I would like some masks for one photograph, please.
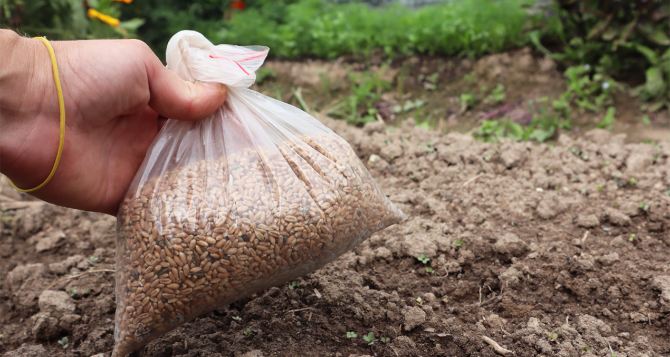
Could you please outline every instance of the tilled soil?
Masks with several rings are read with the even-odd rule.
[[[464,134],[440,134],[410,127],[387,128],[377,123],[360,129],[326,121],[350,141],[391,199],[411,218],[376,235],[335,262],[305,278],[243,300],[187,324],[148,345],[138,356],[495,356],[501,354],[523,356],[670,356],[670,141],[653,144],[628,144],[623,136],[595,130],[578,139],[563,136],[556,142],[542,145],[507,142],[492,144],[481,143]],[[107,356],[113,345],[115,218],[56,207],[18,195],[0,183],[0,354],[4,356]]]

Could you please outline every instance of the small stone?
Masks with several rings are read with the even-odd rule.
[[[32,323],[33,321],[33,326],[31,331],[36,340],[40,341],[44,341],[52,339],[56,337],[64,331],[59,327],[58,320],[47,313],[41,312],[31,317]]]
[[[599,257],[597,259],[598,262],[606,266],[608,266],[613,264],[617,262],[620,258],[618,253],[617,252],[613,252]]]
[[[502,273],[499,275],[499,279],[504,282],[505,282],[510,285],[513,285],[519,282],[523,277],[523,273],[512,266],[507,269]]]
[[[536,209],[539,217],[543,219],[551,219],[557,216],[561,213],[566,210],[566,205],[555,195],[547,195],[542,198],[538,204]]]
[[[636,146],[626,160],[625,164],[628,172],[633,173],[638,173],[643,171],[649,166],[653,163],[653,156],[654,154],[652,146],[645,144],[638,144],[634,146]]]
[[[523,148],[516,146],[512,147],[509,147],[500,154],[500,158],[507,169],[515,168],[524,158],[525,151]]]
[[[75,311],[75,305],[70,296],[66,292],[53,290],[45,290],[39,297],[38,303],[41,311],[46,312],[52,312],[71,313]]]
[[[587,228],[592,228],[596,227],[600,225],[600,222],[597,216],[593,214],[579,214],[576,219],[576,223],[578,227]]]
[[[64,260],[59,262],[49,264],[49,270],[54,273],[59,274],[64,274],[68,273],[70,269],[78,264],[86,258],[82,255],[75,255],[71,256]]]
[[[59,321],[59,326],[64,330],[70,333],[73,329],[75,324],[81,320],[81,316],[80,315],[67,313],[62,316],[61,317]]]
[[[378,258],[387,259],[393,258],[392,257],[392,251],[385,247],[379,247],[374,250],[374,256]]]
[[[626,226],[631,224],[631,220],[629,216],[618,210],[613,208],[606,208],[605,213],[608,221],[612,224],[618,226]]]
[[[40,233],[34,236],[29,239],[30,242],[36,242],[35,249],[38,253],[46,251],[52,250],[59,246],[61,242],[65,239],[65,233],[60,230],[48,230]]]
[[[383,146],[379,155],[388,162],[392,162],[393,160],[402,156],[403,154],[403,148],[400,144],[396,142],[397,143],[390,143]]]
[[[526,243],[522,240],[514,233],[505,233],[498,239],[494,245],[494,250],[498,253],[505,255],[513,256],[517,257],[522,255],[528,251],[529,249]]]
[[[670,304],[670,275],[660,275],[662,276],[657,276],[653,278],[652,282],[652,286],[661,292],[660,297],[663,304]]]
[[[414,306],[409,308],[405,311],[403,315],[404,323],[404,331],[410,331],[424,323],[426,320],[426,315],[425,311],[418,307]]]
[[[382,171],[388,168],[389,164],[388,162],[379,156],[375,154],[371,154],[369,158],[367,164],[368,168],[376,170]]]

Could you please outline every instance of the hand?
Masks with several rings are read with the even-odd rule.
[[[166,69],[145,43],[134,40],[96,40],[82,41],[52,42],[59,65],[66,108],[66,126],[64,150],[60,166],[51,182],[33,195],[39,198],[63,206],[115,214],[149,146],[158,132],[160,117],[183,120],[197,120],[211,114],[224,103],[226,94],[225,87],[218,84],[192,83],[184,81],[172,72]],[[0,60],[0,165],[0,170],[22,188],[31,188],[43,181],[52,167],[58,144],[59,126],[57,96],[47,49],[39,40],[20,38],[11,32],[13,42],[4,42],[11,35],[0,29],[0,48],[11,48],[9,59]]]

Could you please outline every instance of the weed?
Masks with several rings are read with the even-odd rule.
[[[418,306],[422,306],[424,301],[423,300],[420,296],[415,298],[415,301]]]
[[[373,345],[377,340],[374,334],[375,333],[371,331],[369,332],[361,338],[369,345]]]
[[[390,88],[390,82],[380,78],[378,74],[374,72],[366,72],[362,73],[354,73],[350,74],[350,79],[353,85],[349,94],[328,113],[334,117],[346,119],[348,123],[356,125],[362,125],[376,120],[377,110],[374,106],[381,98],[381,94]]]
[[[424,265],[428,265],[430,263],[431,259],[427,256],[424,254],[422,254],[416,257],[416,259],[421,263]]]
[[[612,104],[613,80],[606,78],[603,74],[595,71],[589,64],[581,65],[568,67],[564,73],[566,81],[567,87],[566,91],[562,94],[562,99],[574,105],[583,110],[594,112],[600,111],[607,105]]]
[[[635,233],[630,233],[628,239],[629,242],[633,242],[637,240],[637,237]]]
[[[504,85],[500,84],[498,84],[484,100],[485,103],[490,104],[499,104],[505,101],[506,97],[506,93]]]
[[[641,202],[639,205],[639,208],[646,213],[649,212],[650,208],[650,207],[649,203],[645,202]]]
[[[296,289],[300,287],[300,285],[298,281],[292,281],[288,283],[288,288],[292,290]]]
[[[616,109],[613,107],[608,107],[607,111],[604,117],[603,118],[597,125],[598,128],[611,129],[615,121]]]
[[[346,338],[349,339],[354,339],[358,337],[357,333],[354,331],[347,331],[346,334]]]
[[[471,109],[477,104],[477,100],[476,96],[472,93],[469,93],[465,92],[467,93],[463,93],[459,96],[460,108],[460,112],[463,113]]]
[[[386,344],[390,342],[390,338],[390,337],[384,336],[380,337],[380,339],[381,342]]]
[[[551,331],[546,333],[548,341],[555,342],[558,338],[559,336],[557,332]]]
[[[69,346],[69,338],[66,336],[63,337],[56,342],[64,349],[67,349]]]
[[[462,239],[457,239],[453,241],[452,246],[456,249],[458,250],[459,249],[464,245],[464,240]]]
[[[250,327],[246,327],[243,331],[243,335],[246,337],[252,337],[255,333]]]

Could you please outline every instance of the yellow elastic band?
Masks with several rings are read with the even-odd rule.
[[[27,189],[22,189],[18,187],[10,180],[11,185],[18,191],[21,192],[28,193],[36,191],[47,185],[53,178],[59,166],[61,159],[64,145],[65,127],[65,109],[64,98],[60,78],[59,71],[54,49],[48,40],[44,37],[35,37],[39,40],[47,47],[51,61],[53,74],[57,93],[58,103],[60,115],[59,119],[60,121],[60,129],[58,149],[54,163],[50,173],[42,183],[33,188]]]

